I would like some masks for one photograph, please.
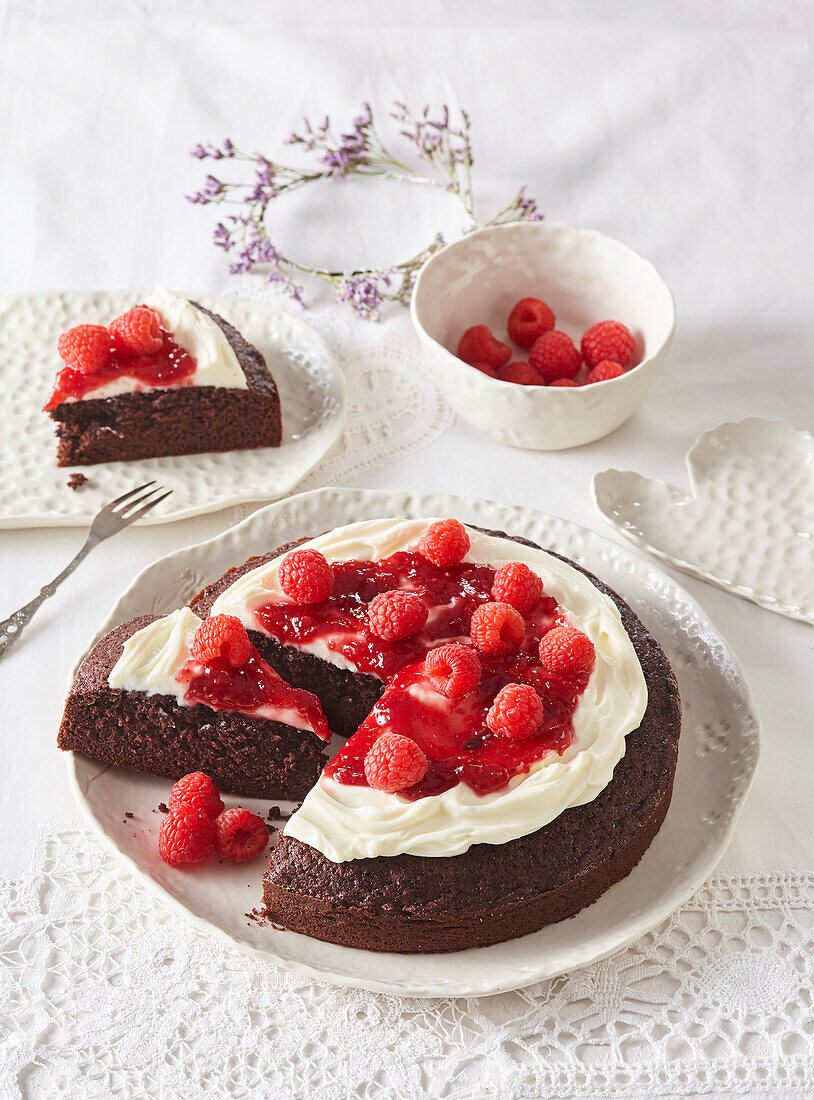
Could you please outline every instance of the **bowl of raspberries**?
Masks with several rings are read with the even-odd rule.
[[[555,450],[586,444],[607,435],[631,416],[652,383],[669,346],[676,318],[672,293],[654,267],[628,247],[600,233],[548,222],[523,222],[485,228],[469,235],[433,255],[421,270],[412,296],[411,315],[417,335],[451,404],[465,420],[503,442],[528,449]]]

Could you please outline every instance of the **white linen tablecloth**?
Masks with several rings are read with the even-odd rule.
[[[685,484],[684,453],[703,429],[750,415],[781,417],[810,430],[814,421],[812,276],[814,153],[814,11],[808,3],[650,3],[418,2],[408,5],[364,3],[138,2],[0,0],[0,293],[50,287],[170,287],[230,291],[224,258],[209,242],[214,215],[184,201],[206,168],[187,154],[196,142],[223,139],[284,158],[282,139],[304,114],[348,122],[366,98],[383,119],[392,99],[464,107],[474,117],[475,187],[483,214],[495,212],[523,181],[551,219],[597,228],[629,244],[657,265],[676,295],[676,339],[661,375],[637,415],[610,437],[575,451],[546,454],[511,450],[457,422],[429,448],[357,477],[365,487],[419,487],[512,502],[558,514],[614,537],[591,503],[590,477],[610,465]],[[0,876],[25,873],[37,829],[70,823],[78,817],[54,740],[67,673],[84,644],[137,571],[161,555],[224,529],[228,512],[125,533],[102,545],[36,618],[19,645],[0,665]],[[744,665],[765,726],[759,774],[720,871],[728,875],[814,871],[813,631],[690,578],[677,576],[721,630]],[[362,201],[322,191],[322,215],[279,211],[281,240],[310,260],[387,262],[412,254],[431,238],[435,217],[416,194],[373,187]],[[83,540],[79,530],[0,531],[0,618],[28,599],[68,561]],[[408,318],[397,314],[375,328],[351,319],[353,342],[414,347]],[[453,1084],[426,1080],[427,1094],[456,1095]],[[813,1058],[811,1028],[791,1056]],[[325,217],[342,201],[345,217]]]

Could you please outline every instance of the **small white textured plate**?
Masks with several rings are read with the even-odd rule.
[[[609,469],[594,476],[593,486],[597,508],[625,537],[681,570],[785,616],[814,624],[814,437],[784,421],[749,418],[737,423],[726,423],[701,435],[686,456],[690,486],[689,493],[631,472]]]
[[[169,612],[231,566],[289,540],[357,520],[380,517],[454,515],[470,523],[523,536],[583,563],[627,599],[668,653],[679,681],[685,713],[673,802],[663,827],[635,871],[574,918],[507,943],[445,955],[406,955],[373,953],[333,945],[250,921],[245,914],[260,903],[264,859],[234,867],[213,863],[182,869],[167,867],[157,855],[157,838],[161,817],[151,810],[168,797],[170,783],[130,771],[97,765],[78,754],[69,754],[67,762],[76,796],[98,832],[153,889],[199,926],[281,966],[337,984],[411,996],[474,996],[509,991],[586,965],[627,945],[681,906],[710,873],[727,844],[756,767],[759,750],[759,723],[743,672],[722,638],[687,593],[649,562],[573,523],[518,507],[408,491],[368,492],[350,489],[322,489],[270,505],[215,539],[167,556],[140,574],[116,605],[102,631],[138,614]],[[265,815],[268,801],[240,800]]]
[[[0,296],[0,381],[7,408],[0,437],[0,528],[88,524],[102,506],[132,487],[154,479],[174,492],[140,523],[162,523],[248,501],[275,499],[291,491],[326,455],[341,436],[345,414],[345,385],[340,368],[324,340],[301,319],[262,303],[203,293],[184,293],[229,321],[263,354],[280,392],[284,436],[280,447],[61,468],[56,465],[55,423],[42,410],[60,364],[56,351],[58,334],[79,323],[107,323],[145,296],[134,291],[74,291],[64,290]],[[77,492],[66,485],[72,470],[82,471],[90,481]]]

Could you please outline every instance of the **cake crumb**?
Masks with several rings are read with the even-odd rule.
[[[129,811],[125,811],[125,817],[130,819],[134,818],[134,813]]]
[[[89,481],[86,475],[80,472],[75,472],[70,475],[67,484],[71,490],[76,491]]]
[[[157,809],[163,814],[169,813],[169,808],[165,802],[159,802]]]

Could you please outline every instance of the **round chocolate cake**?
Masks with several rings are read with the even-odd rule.
[[[359,524],[275,548],[231,569],[170,617],[131,621],[100,640],[79,669],[60,730],[60,744],[99,759],[173,777],[200,769],[237,793],[306,799],[279,836],[263,881],[264,906],[272,923],[313,937],[366,950],[409,952],[453,951],[505,941],[574,915],[634,869],[660,827],[670,804],[681,723],[679,688],[664,652],[622,598],[575,562],[505,533],[457,526],[479,544],[453,564],[436,562],[419,537],[438,523],[392,520]],[[239,704],[206,692],[210,671],[192,661],[199,694],[190,696],[153,674],[172,653],[172,670],[189,667],[191,639],[202,622],[219,615],[244,624],[264,691]],[[332,570],[333,593],[299,601],[280,588],[281,563],[300,557],[304,549]],[[368,767],[374,749],[393,726],[425,762],[411,778],[390,785]],[[477,689],[436,690],[427,655],[444,649],[479,649]],[[427,604],[418,625],[384,637],[371,627],[374,602],[399,593],[421,593]],[[502,732],[493,714],[503,691],[517,686],[539,691],[545,705],[530,728]],[[572,676],[541,665],[544,641],[567,628],[595,655],[595,664]],[[518,569],[517,557],[540,567],[538,586],[521,615],[499,600],[498,579],[505,568]],[[476,635],[475,620],[488,609],[520,622],[520,641],[490,647]],[[326,765],[323,728],[350,740]],[[375,552],[366,542],[377,523]]]

